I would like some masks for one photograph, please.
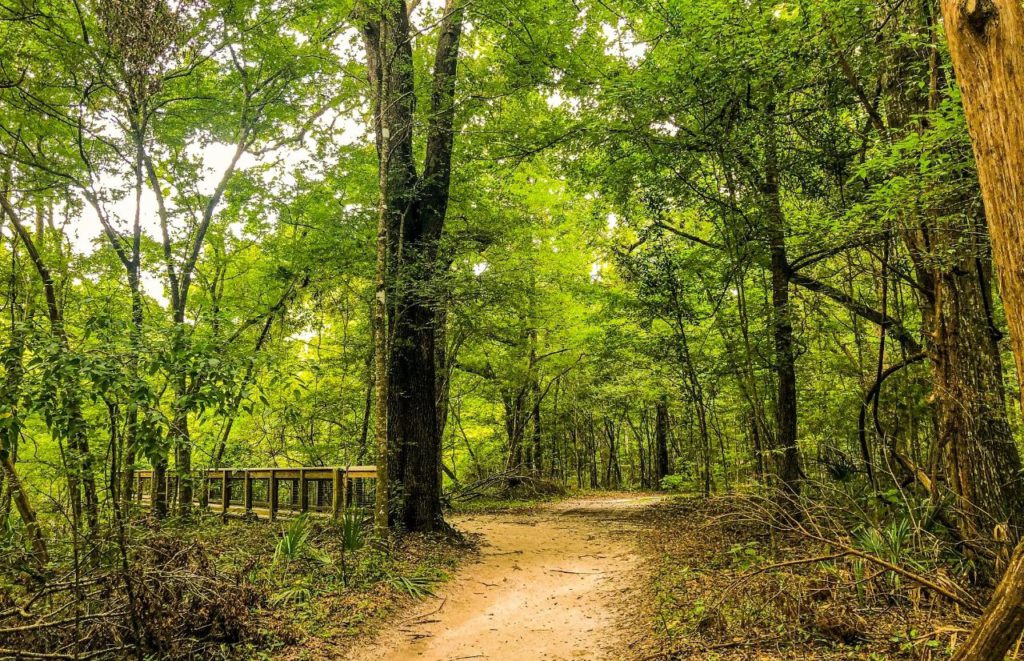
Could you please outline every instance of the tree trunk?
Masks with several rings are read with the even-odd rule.
[[[377,357],[378,364],[387,367],[387,416],[378,416],[378,424],[387,426],[386,452],[389,506],[395,521],[410,530],[429,531],[445,527],[441,506],[441,432],[438,413],[437,351],[438,302],[431,289],[438,266],[438,252],[448,207],[453,142],[454,96],[463,11],[457,0],[448,0],[439,28],[422,176],[416,169],[414,144],[416,92],[412,38],[405,0],[386,0],[378,5],[361,5],[364,20],[362,28],[371,87],[380,184],[378,247],[378,279],[381,275],[381,247],[385,249],[384,289],[378,280],[378,306],[387,298],[388,355]],[[382,233],[387,234],[383,247],[380,242]]]
[[[962,538],[991,544],[995,526],[1009,524],[1008,537],[1015,542],[1024,524],[1024,481],[1021,476],[1021,459],[1007,418],[998,332],[992,319],[989,248],[979,209],[971,209],[968,193],[963,200],[952,200],[950,205],[964,208],[964,220],[945,217],[931,208],[917,210],[924,218],[909,217],[899,233],[910,254],[918,282],[923,290],[922,319],[932,371],[937,437],[936,457],[940,459],[949,485],[957,498]],[[890,50],[886,85],[887,131],[897,137],[920,127],[919,116],[938,105],[936,48],[919,47],[893,36],[897,43]],[[934,33],[937,28],[932,2],[909,3],[897,13],[891,29],[895,35],[910,31]],[[907,83],[919,79],[919,85]]]
[[[531,455],[532,459],[531,468],[534,475],[541,476],[543,472],[542,437],[541,414],[541,393],[538,381],[534,379],[532,386],[531,432],[532,448]]]
[[[388,444],[390,449],[389,476],[392,490],[391,498],[399,503],[398,520],[407,530],[432,531],[444,525],[441,507],[441,475],[440,468],[442,445],[437,412],[434,334],[435,311],[427,302],[415,301],[403,309],[400,322],[395,324],[391,334],[388,405]]]
[[[784,493],[790,496],[799,495],[802,472],[797,445],[797,399],[794,346],[790,298],[789,267],[785,237],[785,221],[780,196],[777,135],[773,105],[769,103],[765,155],[765,169],[762,191],[768,234],[768,245],[771,257],[772,319],[777,390],[775,418],[776,422],[775,436],[777,459],[776,474]]]
[[[656,404],[655,429],[655,462],[654,487],[660,487],[662,479],[670,474],[668,438],[670,421],[669,420],[667,396],[662,396]]]
[[[1019,0],[942,0],[942,13],[955,71],[962,91],[968,126],[971,134],[985,208],[1018,374],[1024,376],[1024,223],[1022,219],[1024,199],[1024,9]],[[969,638],[955,655],[961,661],[1001,659],[1019,638],[1024,627],[1024,544],[1016,551],[987,609]],[[1024,379],[1021,379],[1021,398],[1024,405]],[[1004,480],[1012,476],[999,475]]]
[[[3,472],[8,482],[8,488],[24,525],[26,533],[32,545],[34,559],[41,566],[46,564],[49,559],[47,547],[37,520],[36,514],[17,474],[16,467],[10,452],[0,451],[2,455]]]
[[[939,447],[946,476],[956,496],[961,515],[960,534],[970,540],[993,540],[995,526],[1009,525],[1009,539],[1017,540],[1024,525],[1024,485],[1021,474],[1021,461],[1009,423],[1003,393],[1003,370],[997,338],[989,314],[987,278],[979,267],[982,260],[969,258],[940,273],[935,291],[934,314],[930,314],[928,351],[933,367]],[[976,229],[983,237],[983,228]]]
[[[509,390],[502,394],[507,443],[506,471],[521,471],[524,465],[524,444],[527,422],[524,406],[524,392],[520,389],[517,393]]]

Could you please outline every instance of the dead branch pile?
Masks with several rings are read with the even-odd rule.
[[[490,498],[500,500],[525,500],[564,495],[567,491],[560,482],[512,470],[491,475],[470,483],[457,485],[446,495],[449,503],[464,503],[483,498]]]
[[[224,575],[210,561],[210,551],[195,542],[186,542],[163,533],[143,539],[132,553],[127,571],[96,563],[96,567],[46,581],[20,598],[0,594],[0,657],[74,659],[156,656],[160,658],[183,658],[201,656],[216,647],[253,640],[251,609],[261,604],[264,596],[241,575]]]

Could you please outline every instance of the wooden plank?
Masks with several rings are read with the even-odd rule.
[[[222,514],[226,514],[230,504],[230,491],[229,472],[225,470],[222,473],[221,479],[222,485],[221,492],[222,490],[222,497],[221,508]]]
[[[244,508],[247,514],[252,511],[252,479],[250,471],[246,470],[244,473]]]
[[[332,477],[332,518],[338,519],[342,508],[343,496],[343,487],[342,470],[334,467]]]
[[[305,469],[300,469],[298,481],[299,481],[299,511],[303,512],[307,511],[308,499],[308,494],[307,481],[305,475]]]
[[[276,472],[277,471],[271,470],[269,480],[269,510],[268,517],[270,521],[275,521],[277,517],[278,501],[278,480]]]

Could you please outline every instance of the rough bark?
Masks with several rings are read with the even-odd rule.
[[[378,414],[377,425],[387,425],[386,449],[377,451],[387,461],[391,519],[409,530],[429,531],[445,527],[441,507],[441,428],[438,421],[437,332],[439,323],[438,304],[431,290],[437,268],[439,245],[447,213],[453,144],[454,96],[463,11],[457,0],[448,0],[440,27],[433,73],[430,115],[426,131],[426,153],[421,176],[417,171],[413,146],[416,96],[412,41],[406,1],[388,0],[373,10],[364,7],[363,35],[367,56],[380,175],[380,225],[386,233],[386,284],[382,290],[378,285],[377,299],[387,298],[387,355],[377,358],[385,363],[388,387],[386,417]]]
[[[909,253],[922,295],[922,320],[933,377],[933,397],[937,431],[937,452],[949,485],[958,499],[960,533],[964,538],[990,544],[996,526],[1009,524],[1009,538],[1016,540],[1024,523],[1024,481],[1021,477],[1021,459],[1007,418],[998,332],[992,320],[989,245],[983,226],[981,210],[970,204],[969,195],[950,201],[947,208],[914,209],[898,230]],[[938,105],[936,48],[925,48],[897,39],[888,56],[885,87],[886,127],[890,137],[897,138],[907,132],[924,129],[920,116]],[[896,33],[915,31],[934,35],[936,24],[933,2],[909,3],[894,16]],[[908,84],[917,79],[921,85]]]
[[[954,67],[960,87],[973,146],[983,198],[1018,374],[1024,374],[1024,222],[1022,218],[1024,203],[1024,8],[1018,0],[941,0],[944,23]],[[964,661],[1002,659],[1024,631],[1024,548],[1018,547],[989,605],[970,637],[957,652],[955,658]],[[1024,384],[1022,380],[1021,398],[1024,405]]]

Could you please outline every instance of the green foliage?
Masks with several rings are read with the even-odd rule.
[[[399,591],[417,599],[424,599],[435,595],[434,589],[438,581],[435,577],[423,576],[390,575],[388,579],[389,584]]]
[[[1005,317],[994,287],[978,184],[960,96],[936,20],[921,3],[820,2],[473,0],[459,54],[453,166],[438,259],[414,282],[391,283],[391,295],[409,286],[438,313],[435,344],[444,485],[450,493],[544,498],[575,488],[754,491],[771,485],[779,460],[780,329],[792,327],[799,452],[812,500],[841,505],[864,551],[925,570],[947,561],[965,575],[974,562],[957,553],[944,526],[958,481],[942,467],[952,441],[1020,436],[1020,416],[1006,414],[1006,394],[1018,392],[1001,335]],[[0,4],[0,193],[15,213],[1,213],[0,282],[4,283],[0,345],[0,456],[11,456],[60,563],[81,555],[82,508],[96,507],[100,558],[119,558],[110,528],[132,509],[115,501],[128,470],[167,465],[172,476],[197,478],[207,466],[338,466],[376,462],[372,322],[378,155],[367,92],[367,64],[353,2],[47,0]],[[420,597],[432,584],[366,544],[363,516],[352,509],[326,534],[304,515],[290,522],[276,543],[271,566],[250,569],[282,582],[311,565],[342,586],[380,580]],[[433,125],[431,72],[442,8],[420,2],[410,18],[416,35],[414,163],[427,153],[419,128]],[[14,552],[27,544],[6,485],[0,489],[0,544]],[[275,603],[309,603],[321,585],[300,582],[275,592]],[[942,328],[991,340],[991,356],[969,343],[934,346]],[[961,390],[935,361],[945,355],[969,377]],[[741,567],[768,552],[744,545],[726,552]],[[967,399],[986,365],[995,373],[970,410]],[[943,427],[963,409],[971,433],[952,434]],[[666,445],[669,476],[658,481],[658,438]],[[409,252],[389,266],[403,275]],[[923,346],[928,357],[899,368]],[[405,195],[416,205],[423,180]]]
[[[671,475],[668,475],[662,478],[659,485],[662,490],[677,492],[682,491],[688,486],[687,481],[682,475],[675,474]]]
[[[310,541],[311,525],[307,514],[303,513],[292,520],[281,534],[276,546],[273,558],[273,565],[282,564],[286,566],[297,560],[305,558],[312,559],[323,564],[330,564],[331,558],[325,551],[313,545]]]
[[[342,546],[346,552],[354,552],[363,548],[366,543],[366,533],[365,535],[367,521],[366,512],[357,508],[346,508],[342,514],[340,525]]]
[[[765,559],[761,552],[759,543],[755,541],[751,541],[731,545],[728,550],[729,555],[732,556],[733,562],[742,570],[747,570],[763,563]]]

